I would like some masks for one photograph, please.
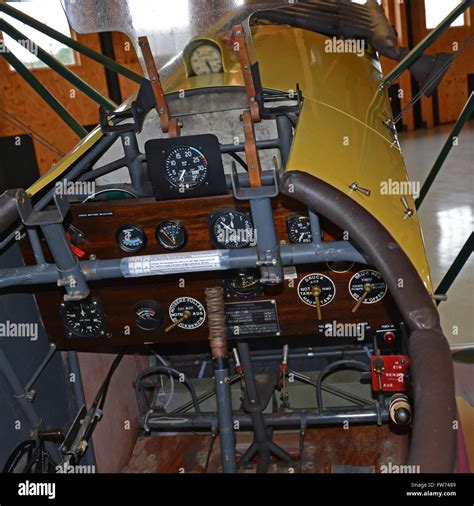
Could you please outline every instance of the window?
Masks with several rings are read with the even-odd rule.
[[[5,33],[3,34],[4,44],[27,68],[42,68],[47,67],[35,54],[37,45],[51,54],[65,65],[71,65],[75,63],[74,51],[70,48],[21,22],[1,12],[0,16],[34,43],[29,46],[26,40],[19,44]],[[11,6],[20,11],[56,30],[70,37],[71,35],[69,25],[61,4],[60,0],[43,0],[40,2],[8,2]]]
[[[461,3],[461,0],[425,0],[425,11],[426,27],[429,29],[435,28],[450,12]],[[462,14],[453,22],[451,26],[464,26],[464,15]]]

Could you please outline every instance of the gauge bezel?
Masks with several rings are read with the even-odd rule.
[[[181,144],[174,147],[167,152],[164,158],[164,164],[163,169],[166,179],[170,185],[176,189],[181,193],[184,193],[195,190],[203,185],[209,185],[209,162],[200,148],[187,144]],[[197,152],[197,156],[201,157],[204,161],[203,164],[205,171],[202,176],[201,173],[196,183],[191,186],[186,187],[185,185],[177,183],[174,179],[170,177],[168,163],[171,155],[179,150],[187,150]],[[187,171],[191,169],[183,169]]]
[[[119,227],[116,232],[116,242],[120,250],[126,253],[133,253],[135,254],[139,252],[144,250],[147,244],[147,236],[144,228],[139,225],[135,224],[124,224]],[[143,240],[142,245],[138,248],[129,248],[121,243],[120,239],[120,235],[123,230],[128,228],[132,228],[140,232],[142,236]]]
[[[110,333],[108,333],[107,322],[107,317],[100,300],[95,297],[89,299],[78,301],[69,301],[61,302],[59,306],[59,310],[61,318],[66,334],[66,338],[71,339],[89,339],[106,338],[110,337]],[[97,310],[101,320],[101,326],[99,330],[91,334],[85,334],[81,332],[77,332],[70,324],[67,320],[67,316],[68,306],[75,304],[86,303],[91,304],[97,304]]]
[[[186,245],[188,238],[187,232],[182,222],[178,220],[171,219],[162,222],[158,224],[155,230],[155,237],[159,245],[165,249],[173,251],[173,250],[177,250],[182,248]],[[182,232],[184,237],[183,242],[177,245],[168,245],[163,242],[160,236],[160,230],[167,225],[175,225],[179,227]]]
[[[186,55],[187,64],[189,76],[194,76],[211,75],[220,74],[224,72],[224,56],[220,46],[212,40],[208,39],[201,39],[197,41],[193,41],[192,45],[189,49]],[[195,51],[203,47],[204,46],[208,46],[212,47],[218,51],[220,58],[220,63],[221,67],[219,71],[213,71],[209,73],[202,74],[198,74],[194,69],[191,60]]]
[[[326,265],[328,268],[330,270],[335,273],[344,273],[348,272],[352,270],[355,264],[354,262],[349,262],[351,261],[346,262],[349,266],[347,269],[343,270],[337,270],[329,265],[332,263],[340,262],[338,261],[326,261]],[[345,262],[346,261],[339,261],[341,262]]]
[[[357,302],[358,302],[360,298],[355,298],[352,292],[351,287],[352,282],[356,276],[362,272],[368,272],[375,273],[380,276],[383,281],[385,285],[385,289],[381,297],[376,300],[371,301],[367,296],[363,302],[361,303],[366,305],[373,304],[380,302],[386,295],[388,291],[388,287],[387,283],[380,272],[373,269],[361,269],[355,273],[350,279],[348,283],[348,290],[352,298]]]
[[[150,299],[144,299],[135,303],[132,308],[132,320],[135,326],[139,329],[146,332],[153,332],[158,330],[163,324],[165,319],[165,315],[161,308],[160,304],[156,300]],[[144,306],[147,306],[153,309],[161,316],[158,321],[158,324],[151,328],[147,328],[139,323],[139,318],[136,313],[139,308]]]
[[[226,214],[231,213],[238,214],[245,217],[250,222],[252,230],[254,234],[256,233],[255,226],[251,215],[250,210],[241,208],[240,209],[232,208],[227,208],[221,209],[215,211],[209,215],[208,228],[210,238],[213,248],[218,249],[242,249],[246,248],[251,247],[251,243],[249,241],[248,245],[236,247],[227,247],[226,244],[229,244],[229,240],[227,243],[223,243],[219,242],[216,236],[214,228],[217,221],[220,217]]]
[[[181,302],[188,301],[196,306],[203,311],[203,315],[201,319],[199,324],[196,323],[191,325],[188,324],[186,320],[177,325],[177,327],[186,330],[194,330],[200,327],[205,323],[207,316],[206,310],[203,304],[198,300],[192,297],[188,296],[183,296],[175,299],[170,303],[168,311],[171,322],[174,323],[178,320],[172,316],[172,309],[173,305],[178,306]]]
[[[286,225],[288,238],[291,244],[310,244],[313,240],[312,232],[311,227],[310,217],[301,213],[295,213],[290,215],[286,219]],[[303,242],[295,241],[292,237],[291,226],[296,222],[300,221],[302,217],[303,218],[308,221],[309,226],[310,240]]]
[[[317,272],[313,273],[310,273],[304,276],[299,282],[297,286],[297,294],[300,300],[305,304],[311,307],[316,307],[316,303],[315,301],[311,303],[307,302],[300,293],[300,289],[301,285],[305,280],[311,276],[319,276],[328,280],[331,284],[333,289],[333,293],[332,298],[328,301],[323,303],[321,300],[320,305],[322,307],[328,305],[334,301],[337,292],[335,284],[331,278],[324,274]]]
[[[246,299],[263,295],[264,287],[260,279],[260,275],[258,269],[242,269],[247,272],[250,271],[255,271],[256,275],[258,276],[258,280],[256,284],[246,291],[245,289],[240,290],[232,286],[231,282],[240,275],[238,270],[230,271],[229,275],[224,278],[224,289],[227,297],[237,298],[241,298]]]

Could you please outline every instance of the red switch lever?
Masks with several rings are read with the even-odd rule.
[[[86,252],[73,244],[72,243],[71,238],[71,234],[68,232],[66,232],[66,236],[71,246],[71,249],[74,255],[81,259],[85,257],[86,256]]]

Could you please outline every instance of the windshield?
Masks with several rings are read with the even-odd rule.
[[[91,33],[109,31],[118,31],[127,34],[134,45],[145,75],[147,75],[138,41],[139,36],[147,36],[163,84],[166,90],[167,78],[182,64],[180,57],[188,44],[197,37],[211,37],[217,34],[225,34],[233,25],[241,23],[248,28],[248,20],[255,11],[288,5],[288,1],[277,1],[257,2],[250,0],[172,0],[171,2],[160,0],[62,0],[65,11],[71,26],[77,33]],[[253,64],[253,50],[248,29],[245,30],[250,59]]]

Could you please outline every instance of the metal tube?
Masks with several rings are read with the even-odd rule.
[[[346,419],[349,424],[376,424],[379,416],[375,407],[360,408],[338,408],[327,409],[322,413],[309,409],[294,410],[289,412],[269,413],[264,413],[265,425],[279,430],[300,428],[302,419],[306,420],[308,426],[334,425],[341,426]],[[193,415],[152,413],[146,415],[144,422],[149,430],[154,431],[181,430],[185,431],[192,430],[209,430],[217,424],[217,418],[215,414],[209,414],[205,413],[200,416]],[[252,421],[250,414],[240,413],[234,413],[234,420],[239,426],[241,430],[253,428]],[[381,413],[382,422],[387,422],[389,418],[388,410],[384,408]]]
[[[76,401],[76,405],[78,410],[87,405],[84,391],[81,371],[77,353],[76,351],[67,351],[67,360],[70,372],[74,375],[74,380],[72,383],[74,393]],[[90,465],[96,466],[95,452],[92,438],[89,438],[88,447],[84,457],[87,464]]]
[[[367,260],[347,241],[333,241],[316,245],[312,244],[303,244],[281,245],[281,256],[283,265],[295,265],[309,263],[317,263],[329,260],[334,261],[353,261],[365,264]],[[53,264],[44,264],[39,266],[29,266],[0,269],[0,289],[13,285],[42,284],[55,283],[59,277],[57,267]],[[79,263],[82,272],[86,280],[94,280],[123,278],[124,276],[121,266],[123,259],[112,259],[108,260],[86,260]],[[220,270],[228,270],[256,266],[258,258],[255,248],[248,248],[239,250],[222,250],[222,266]],[[128,262],[139,257],[127,257]],[[202,268],[199,272],[207,272],[206,268]],[[178,253],[175,255],[187,255],[187,253]],[[182,272],[178,267],[175,273]],[[161,255],[152,255],[156,258]],[[169,270],[166,274],[172,274]]]
[[[471,234],[458,254],[437,288],[435,291],[435,294],[444,294],[448,291],[463,267],[468,260],[474,248],[474,232],[471,232]],[[438,306],[441,301],[437,299],[436,303]]]
[[[422,186],[419,197],[416,199],[415,206],[417,210],[422,203],[435,180],[450,152],[456,139],[459,135],[464,125],[470,117],[474,109],[474,92],[471,92],[470,96],[466,103],[442,149]]]
[[[113,71],[122,75],[140,84],[144,77],[119,64],[113,60],[93,50],[73,39],[53,29],[22,12],[12,7],[5,2],[0,2],[0,10],[14,18],[19,20],[28,25],[84,55],[94,60]]]
[[[38,231],[34,228],[27,228],[27,232],[29,239],[37,264],[40,265],[46,263],[46,262],[41,245],[39,238]]]
[[[287,116],[283,115],[276,116],[276,123],[279,140],[279,144],[282,164],[283,171],[286,168],[293,140],[292,125],[290,121]]]
[[[31,428],[36,429],[42,425],[42,419],[40,418],[32,404],[27,400],[25,391],[8,358],[0,346],[0,370],[5,377],[12,391],[14,397],[17,401],[30,424]]]
[[[421,42],[414,47],[385,78],[382,83],[382,87],[386,88],[390,86],[407,68],[411,66],[438,37],[455,21],[457,17],[470,7],[474,2],[474,0],[465,0],[457,6],[445,19],[440,22],[438,26],[431,31]]]
[[[117,104],[105,97],[98,91],[64,65],[50,54],[37,45],[34,52],[34,46],[28,38],[4,20],[0,18],[0,30],[6,33],[18,42],[27,41],[26,48],[62,77],[75,86],[86,95],[100,105],[111,111],[117,108]]]
[[[132,186],[138,195],[143,196],[147,195],[147,181],[143,165],[143,156],[140,152],[136,136],[133,132],[128,132],[121,135],[123,148],[131,181]]]
[[[56,351],[56,345],[53,343],[51,343],[48,352],[30,379],[25,386],[24,391],[29,392],[34,384],[45,368],[53,356]]]
[[[2,52],[1,55],[33,89],[74,132],[77,135],[81,138],[86,136],[87,132],[63,106],[43,85],[19,59],[10,52]]]
[[[265,140],[256,141],[256,145],[258,149],[274,149],[280,147],[280,143],[279,139],[269,139]],[[220,147],[221,153],[236,152],[245,152],[245,145],[242,143],[239,144],[221,144]]]

